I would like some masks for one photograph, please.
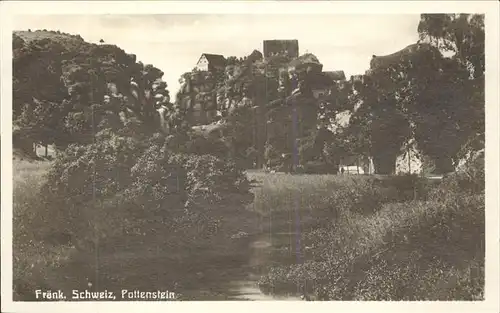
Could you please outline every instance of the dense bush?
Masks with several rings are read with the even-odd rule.
[[[83,212],[87,217],[100,216],[96,223],[104,222],[102,215],[88,213],[98,210],[120,210],[112,214],[133,217],[136,211],[181,209],[187,200],[203,199],[207,201],[217,201],[231,194],[248,192],[249,184],[243,172],[232,163],[208,154],[190,154],[169,149],[170,138],[157,134],[149,138],[121,136],[107,129],[96,135],[95,143],[88,145],[70,145],[66,150],[59,154],[48,174],[48,180],[44,186],[45,202],[55,205],[54,210],[63,210],[57,214],[65,214],[68,225],[60,228],[72,233],[78,229],[75,224],[86,224]]]
[[[132,170],[133,183],[130,191],[134,194],[131,199],[142,199],[146,197],[160,205],[157,201],[172,203],[170,197],[174,194],[182,194],[180,200],[193,200],[200,197],[209,201],[221,200],[225,196],[235,193],[248,192],[249,184],[244,173],[231,162],[209,154],[189,154],[168,150],[168,144],[150,145],[138,159]]]
[[[394,197],[393,201],[403,201],[422,200],[426,200],[430,192],[436,184],[433,183],[426,178],[425,177],[421,177],[416,174],[402,174],[383,178],[382,180],[378,180],[377,184],[381,187],[386,188],[392,190]]]
[[[329,205],[332,210],[336,210],[335,216],[339,216],[339,212],[362,214],[370,214],[380,210],[381,204],[389,199],[389,194],[384,194],[381,188],[374,185],[373,181],[368,179],[360,180],[352,179],[351,184],[340,186],[332,193],[329,199]]]
[[[130,169],[135,164],[136,160],[144,146],[142,142],[132,137],[121,136],[106,129],[96,135],[95,142],[89,145],[83,145],[73,144],[59,154],[49,172],[49,178],[46,187],[48,193],[55,195],[63,195],[66,200],[75,203],[85,202],[95,198],[105,198],[113,195],[127,187],[131,180]]]
[[[446,196],[450,194],[459,193],[471,194],[484,193],[485,189],[485,168],[484,149],[475,153],[468,158],[463,166],[455,172],[444,177],[440,188],[435,191],[432,196],[437,199]]]

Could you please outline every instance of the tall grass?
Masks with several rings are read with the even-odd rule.
[[[274,219],[269,232],[279,232],[283,226],[273,212],[286,211],[291,207],[302,213],[307,212],[308,220],[300,214],[300,246],[296,243],[294,249],[295,253],[302,252],[303,257],[294,259],[290,264],[272,265],[259,282],[263,291],[278,293],[286,293],[298,290],[318,299],[349,300],[476,300],[482,298],[484,286],[484,194],[459,190],[456,182],[464,179],[453,179],[425,193],[420,200],[414,200],[399,188],[402,178],[390,179],[383,183],[374,183],[371,179],[361,176],[296,176],[276,175],[264,180],[263,187],[256,195],[255,204],[260,211],[268,212]]]
[[[51,235],[57,234],[57,230],[53,229],[51,225],[56,225],[55,221],[57,217],[52,214],[43,214],[44,207],[41,203],[42,196],[40,192],[42,186],[45,181],[45,175],[51,164],[49,162],[25,161],[14,160],[13,195],[13,263],[14,291],[14,300],[18,299],[24,295],[24,299],[31,300],[34,293],[35,287],[41,287],[45,285],[38,283],[44,281],[47,274],[46,270],[50,268],[56,268],[68,260],[75,248],[67,243],[55,244],[49,240],[40,240],[44,238],[49,239]]]
[[[354,213],[364,215],[373,213],[379,210],[384,203],[391,203],[411,199],[426,198],[426,192],[415,192],[418,188],[423,189],[421,182],[413,177],[404,177],[388,178],[381,180],[371,176],[357,175],[300,175],[278,174],[250,173],[249,177],[260,182],[260,186],[254,190],[255,197],[253,205],[256,211],[275,221],[273,228],[276,232],[286,218],[298,213],[301,226],[317,228],[317,223],[323,223],[331,219],[337,219],[341,216],[348,218],[346,214]],[[410,180],[412,186],[402,183]]]
[[[251,179],[255,179],[261,182],[261,186],[255,190],[254,209],[265,215],[276,214],[293,210],[298,206],[303,212],[308,212],[328,206],[332,191],[337,189],[346,181],[338,178],[338,176],[330,175],[301,175],[278,174],[274,175],[270,174],[265,175],[253,173],[249,175]]]

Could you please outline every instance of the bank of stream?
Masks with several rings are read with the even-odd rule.
[[[230,225],[230,233],[223,233],[207,241],[187,244],[172,243],[167,231],[164,235],[160,232],[162,228],[159,221],[149,220],[145,235],[117,238],[99,245],[97,251],[73,251],[71,258],[60,267],[42,269],[36,283],[41,289],[62,290],[69,296],[73,290],[86,291],[112,291],[118,295],[123,289],[145,291],[166,290],[176,293],[181,301],[202,300],[300,300],[300,292],[284,295],[274,295],[262,291],[258,284],[259,279],[274,265],[296,263],[296,257],[294,249],[296,237],[294,232],[278,232],[286,229],[291,230],[290,217],[285,216],[281,217],[279,230],[271,225],[271,219],[266,212],[255,212],[251,203],[245,208],[217,208],[217,214],[224,218],[226,225]],[[31,290],[25,290],[21,298],[25,301],[36,300]],[[241,230],[242,236],[234,236],[232,232]],[[277,226],[278,217],[273,217],[275,221],[273,226]]]

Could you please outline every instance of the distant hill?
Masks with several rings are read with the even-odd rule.
[[[54,41],[63,42],[66,44],[73,42],[71,41],[79,43],[85,42],[83,38],[79,35],[74,35],[57,31],[38,30],[34,31],[23,31],[19,30],[17,31],[13,31],[13,34],[21,37],[24,41],[29,42],[37,40],[40,40],[48,38]]]

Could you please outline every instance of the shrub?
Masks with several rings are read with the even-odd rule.
[[[427,199],[429,193],[433,188],[433,184],[426,178],[420,177],[416,174],[405,174],[401,175],[392,176],[385,178],[381,181],[381,185],[386,188],[392,189],[395,192],[393,201],[402,201],[423,200]]]
[[[249,183],[244,174],[235,164],[211,155],[186,154],[184,148],[177,146],[175,150],[171,148],[173,138],[157,134],[147,138],[120,135],[109,130],[104,130],[97,134],[94,143],[87,145],[71,145],[64,151],[60,153],[48,174],[48,179],[44,186],[44,197],[42,203],[53,211],[49,216],[60,216],[60,223],[53,226],[74,236],[82,248],[100,239],[124,233],[134,227],[132,220],[183,208],[187,200],[195,203],[200,200],[212,202],[220,200],[231,193],[248,193]]]
[[[236,168],[235,164],[211,155],[202,155],[175,153],[167,150],[165,146],[156,145],[148,148],[138,159],[131,171],[133,182],[129,191],[129,198],[141,202],[142,206],[150,207],[170,205],[175,205],[174,197],[180,205],[190,198],[192,200],[202,198],[209,201],[221,200],[224,196],[234,193],[249,192],[249,183],[241,169]]]
[[[207,138],[201,135],[193,135],[184,143],[186,146],[186,152],[198,155],[211,155],[218,158],[223,159],[227,158],[229,150],[227,146],[223,140],[214,138],[211,137]]]
[[[65,199],[74,203],[85,202],[95,198],[105,198],[113,195],[127,187],[131,181],[130,170],[135,163],[137,157],[144,145],[140,140],[132,137],[120,136],[108,130],[104,130],[96,135],[94,143],[87,145],[72,144],[58,155],[48,174],[48,181],[45,187],[48,194]]]
[[[118,243],[122,246],[132,241],[144,245],[144,235],[159,231],[163,236],[154,236],[147,239],[170,238],[169,248],[180,247],[185,252],[187,244],[211,247],[202,239],[210,238],[219,225],[220,211],[210,209],[224,209],[213,206],[199,206],[194,210],[185,210],[186,199],[196,203],[203,201],[210,204],[228,198],[230,194],[248,192],[249,182],[238,166],[227,160],[229,153],[227,142],[212,138],[203,138],[192,134],[184,112],[175,104],[170,104],[165,82],[160,82],[163,72],[151,65],[145,65],[115,46],[86,44],[78,35],[80,42],[64,36],[39,39],[31,45],[15,38],[17,72],[15,93],[17,118],[24,103],[31,103],[42,109],[49,104],[61,110],[60,119],[51,119],[48,127],[46,118],[31,114],[21,127],[34,126],[62,130],[47,134],[49,143],[55,140],[60,151],[44,178],[36,181],[35,191],[29,193],[20,185],[25,195],[17,194],[17,225],[16,279],[29,280],[29,275],[23,275],[23,271],[30,272],[30,256],[43,260],[42,265],[50,264],[52,259],[62,259],[63,253],[57,250],[50,256],[52,248],[61,250],[63,246],[76,250],[79,258],[85,258],[97,249],[104,249]],[[59,55],[57,60],[44,67],[45,62],[38,62],[42,67],[33,69],[45,79],[45,88],[39,88],[40,79],[32,81],[29,74],[21,68],[25,58],[39,59],[40,48],[47,55]],[[154,116],[160,93],[163,105],[171,106],[166,118],[171,136],[154,133],[160,130]],[[27,291],[37,284],[41,286],[43,277],[34,278]],[[53,118],[55,114],[41,110]],[[234,203],[231,208],[237,209],[239,204]],[[84,264],[92,272],[92,265]],[[234,231],[234,227],[230,225],[227,229]],[[95,78],[90,85],[91,76]]]
[[[185,162],[185,167],[187,171],[187,182],[186,187],[191,196],[196,197],[201,192],[206,196],[216,199],[220,199],[225,195],[235,193],[247,193],[249,189],[250,183],[242,170],[237,168],[234,163],[208,155],[189,157]]]
[[[482,194],[485,190],[485,173],[484,150],[468,158],[464,166],[457,171],[443,178],[440,188],[436,189],[432,194],[433,199],[438,199],[451,194]]]

